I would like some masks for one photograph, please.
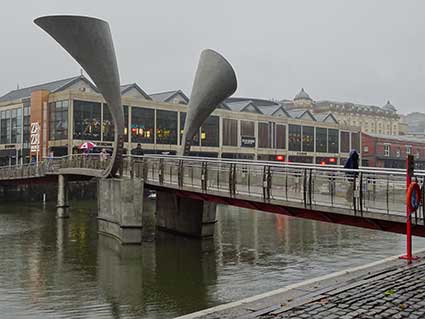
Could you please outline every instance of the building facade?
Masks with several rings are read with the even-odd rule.
[[[301,91],[295,96],[293,100],[282,100],[281,103],[287,110],[296,109],[307,109],[316,114],[326,114],[331,113],[335,116],[339,123],[347,125],[356,126],[360,128],[362,132],[369,133],[391,135],[396,135],[403,134],[406,129],[402,122],[400,125],[400,118],[395,107],[388,101],[383,107],[369,105],[365,105],[348,102],[340,102],[324,100],[320,101],[314,101],[303,88]]]
[[[271,160],[283,160],[312,163],[334,163],[343,162],[352,148],[360,150],[361,136],[359,130],[355,127],[339,123],[333,115],[316,116],[308,110],[285,110],[280,103],[259,99],[231,98],[214,111],[201,127],[192,146],[192,154],[202,156]],[[0,98],[0,164],[4,165],[40,159],[53,152],[56,157],[79,152],[78,146],[86,141],[91,141],[101,148],[109,148],[113,146],[114,127],[111,115],[103,98],[92,83],[82,76],[57,81],[9,92]],[[121,87],[125,118],[125,147],[128,152],[140,143],[146,153],[156,153],[175,154],[180,148],[187,108],[187,97],[180,90],[173,94],[154,94],[155,99],[148,95],[136,84],[129,84]]]
[[[410,136],[397,136],[368,133],[370,134],[362,133],[362,164],[365,166],[372,166],[388,168],[405,168],[406,160],[406,156],[410,154],[415,156],[415,164],[418,169],[425,169],[425,140],[422,138],[417,138]]]

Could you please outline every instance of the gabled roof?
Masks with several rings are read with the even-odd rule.
[[[264,106],[258,106],[258,107],[261,111],[263,114],[273,116],[280,111],[284,113],[288,118],[291,118],[290,114],[280,105],[276,105],[266,106],[262,105]]]
[[[187,96],[183,91],[179,89],[179,90],[168,91],[164,92],[160,92],[152,94],[150,94],[151,99],[158,102],[170,102],[176,95],[180,95],[186,102],[187,103],[189,102],[189,98]]]
[[[132,84],[121,85],[120,87],[121,95],[123,95],[127,92],[134,88],[135,89],[146,99],[148,100],[152,100],[150,96],[138,85],[135,83],[130,83]]]
[[[334,115],[331,113],[316,113],[314,115],[317,120],[317,121],[324,122],[329,122],[329,120],[337,124],[338,122]]]
[[[226,102],[224,102],[220,103],[217,107],[218,108],[227,110],[231,110],[231,109]]]
[[[30,97],[33,91],[42,90],[46,90],[52,93],[57,92],[63,90],[77,82],[81,80],[89,84],[94,91],[98,92],[97,88],[91,83],[88,79],[81,75],[69,78],[55,81],[33,86],[15,90],[13,90],[4,95],[0,97],[0,102],[11,101]]]
[[[313,121],[317,121],[315,117],[309,110],[301,109],[293,109],[287,111],[290,115],[292,118],[301,119],[307,119],[307,118]]]
[[[254,113],[263,114],[263,113],[252,101],[248,100],[249,101],[229,102],[226,103],[231,110],[237,112],[250,112]]]

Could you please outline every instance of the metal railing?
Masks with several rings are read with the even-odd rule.
[[[170,156],[162,155],[145,155],[143,159],[143,173],[146,182],[181,189],[190,188],[201,192],[225,195],[230,197],[249,198],[274,203],[294,202],[307,208],[318,206],[346,209],[360,215],[367,212],[405,216],[405,209],[406,173],[401,170],[370,168],[362,168],[354,170],[331,166],[309,165],[294,163],[264,162],[207,158]],[[421,186],[424,194],[424,182],[425,176],[424,172],[419,172],[415,178]],[[423,219],[423,205],[414,217]]]

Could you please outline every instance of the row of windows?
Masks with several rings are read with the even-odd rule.
[[[210,116],[202,126],[194,138],[193,145],[219,147],[219,133],[221,128],[223,139],[223,146],[268,148],[287,149],[291,151],[334,153],[338,153],[340,148],[341,152],[350,152],[350,147],[359,150],[359,141],[360,137],[358,133],[352,133],[350,146],[350,132],[341,132],[341,136],[338,129],[332,129],[288,124],[288,145],[286,145],[287,125],[270,122],[258,122],[256,135],[256,125],[254,121],[227,119],[222,119],[222,128],[218,116]],[[125,121],[125,134],[129,134],[131,142],[151,144],[177,144],[179,133],[181,141],[186,117],[186,113],[138,107],[131,108],[131,123],[128,123],[128,107],[124,105]],[[103,108],[103,122],[101,114],[102,110],[101,103],[74,100],[73,119],[74,117],[73,139],[101,141],[101,134],[103,130],[103,141],[114,141],[114,127],[112,117],[106,104]],[[62,101],[49,104],[50,110],[50,139],[66,139],[68,128],[68,101]],[[180,116],[180,132],[178,132],[178,116]]]
[[[0,143],[3,144],[17,143],[21,143],[22,125],[22,109],[18,109],[6,110],[0,112]]]
[[[395,154],[391,154],[391,145],[389,144],[385,144],[384,147],[384,156],[389,157],[392,155],[395,155],[395,157],[401,157],[402,154],[401,147],[393,147],[394,150],[395,148]],[[412,146],[408,145],[406,145],[405,148],[405,154],[408,155],[415,155],[416,158],[420,158],[420,153],[421,153],[419,149],[415,149],[414,153],[412,150]],[[368,152],[368,149],[366,145],[365,148],[364,152]]]

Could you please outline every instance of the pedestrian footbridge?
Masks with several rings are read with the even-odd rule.
[[[120,174],[123,179],[143,179],[145,187],[162,192],[171,192],[179,197],[238,206],[273,213],[399,233],[405,233],[406,217],[406,171],[395,169],[369,168],[364,167],[354,171],[335,166],[326,166],[309,164],[240,160],[163,155],[146,155],[141,157],[131,156],[125,158]],[[73,155],[59,158],[47,159],[39,163],[0,168],[0,182],[20,182],[27,180],[41,179],[59,175],[73,176],[75,178],[100,177],[109,163],[100,161],[98,156]],[[412,218],[414,235],[425,236],[425,223],[422,205]],[[419,170],[414,177],[422,187],[423,194],[425,173]]]

